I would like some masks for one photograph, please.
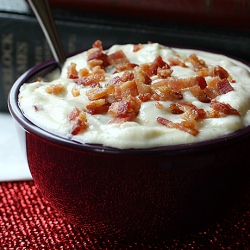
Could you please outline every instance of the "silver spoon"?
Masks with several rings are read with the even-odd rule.
[[[55,24],[51,11],[49,4],[47,0],[28,0],[28,2],[36,17],[41,27],[49,45],[53,56],[56,62],[59,64],[60,68],[62,67],[64,63],[66,58],[60,38],[57,30]]]

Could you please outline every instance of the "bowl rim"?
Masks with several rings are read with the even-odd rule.
[[[226,143],[236,141],[245,136],[250,136],[250,125],[234,132],[215,138],[208,140],[190,143],[177,144],[173,145],[162,146],[150,148],[127,148],[123,149],[97,144],[84,143],[80,142],[52,133],[37,126],[24,116],[18,104],[18,98],[19,90],[21,86],[24,82],[30,82],[31,80],[48,73],[58,68],[58,63],[54,59],[50,59],[35,66],[29,69],[16,79],[10,90],[7,102],[9,111],[12,117],[18,124],[20,126],[24,129],[26,133],[30,133],[38,136],[53,143],[56,143],[60,145],[80,150],[105,153],[112,154],[156,154],[162,153],[167,154],[178,154],[182,152],[198,151],[203,150],[207,148],[222,146]],[[242,60],[236,59],[242,62]]]

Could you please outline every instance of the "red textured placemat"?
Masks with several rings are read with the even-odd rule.
[[[87,234],[83,231],[74,227],[59,216],[53,208],[42,197],[32,181],[25,182],[12,182],[0,183],[0,250],[37,249],[134,249],[228,249],[237,250],[250,249],[250,233],[249,228],[250,216],[250,197],[249,192],[246,192],[240,201],[229,208],[228,213],[222,218],[215,223],[201,231],[166,240],[166,241],[155,242],[149,245],[140,243],[127,244],[125,243],[113,242],[107,239],[97,238]]]

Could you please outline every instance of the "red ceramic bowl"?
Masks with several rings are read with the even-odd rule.
[[[45,198],[60,214],[77,227],[81,227],[91,234],[117,240],[136,241],[150,241],[196,230],[200,230],[209,223],[219,220],[222,214],[230,210],[230,206],[235,203],[243,192],[249,176],[249,159],[250,127],[245,128],[230,135],[204,142],[139,150],[139,149],[125,150],[110,148],[99,145],[90,145],[77,143],[54,135],[38,127],[24,117],[18,106],[18,95],[20,86],[25,82],[29,82],[38,76],[44,76],[56,68],[56,63],[49,61],[27,71],[14,84],[10,92],[8,103],[10,112],[18,126],[26,152],[28,162],[35,184]]]

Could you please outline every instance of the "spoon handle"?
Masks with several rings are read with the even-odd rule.
[[[65,55],[61,41],[59,37],[51,11],[49,4],[47,0],[28,0],[29,4],[35,15],[41,27],[49,45],[54,58],[58,63],[61,68],[64,63],[65,61]]]

